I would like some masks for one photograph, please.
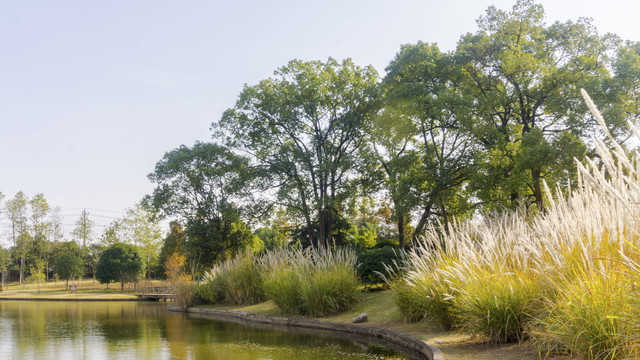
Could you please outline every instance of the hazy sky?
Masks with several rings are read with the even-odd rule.
[[[385,67],[403,44],[421,41],[438,44],[443,50],[452,50],[461,34],[477,31],[475,20],[492,4],[502,9],[510,9],[515,1],[466,0],[378,1],[300,1],[169,1],[161,0],[135,1],[0,0],[0,191],[10,198],[22,189],[29,197],[42,192],[52,206],[61,206],[65,224],[72,224],[86,207],[99,225],[104,225],[153,190],[146,176],[164,153],[176,147],[210,139],[209,123],[218,120],[225,109],[232,107],[244,83],[255,84],[292,59],[317,60],[352,58],[359,65],[372,64],[383,76]],[[546,0],[539,2],[545,7],[548,23],[590,16],[601,33],[612,32],[627,40],[640,41],[640,28],[637,17],[640,12],[640,1],[578,1]]]

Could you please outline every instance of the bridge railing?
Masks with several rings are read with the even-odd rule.
[[[175,294],[175,289],[172,287],[144,287],[141,289],[141,293],[144,294],[165,295],[171,295]]]

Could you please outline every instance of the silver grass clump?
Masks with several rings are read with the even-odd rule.
[[[551,289],[564,281],[569,282],[577,267],[585,273],[598,273],[603,275],[610,270],[603,265],[602,257],[603,249],[618,249],[606,254],[619,257],[628,268],[640,272],[640,215],[640,160],[636,155],[630,156],[609,132],[605,122],[586,92],[582,90],[586,103],[611,145],[607,146],[602,140],[594,139],[595,148],[599,157],[598,164],[590,159],[575,159],[578,169],[577,184],[574,188],[568,187],[564,193],[558,188],[554,196],[546,183],[543,184],[547,197],[546,213],[528,217],[519,212],[483,215],[481,221],[453,222],[445,231],[439,224],[428,228],[425,235],[406,256],[406,260],[400,270],[391,268],[389,278],[411,288],[418,288],[427,283],[429,288],[424,291],[426,298],[441,295],[450,300],[465,293],[471,284],[489,272],[497,275],[510,276],[515,272],[534,277]],[[640,131],[629,121],[628,126],[639,141]],[[447,294],[434,294],[439,291],[447,291]]]

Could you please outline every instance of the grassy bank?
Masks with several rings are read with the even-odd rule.
[[[424,323],[409,323],[403,320],[403,316],[396,308],[392,291],[379,291],[364,294],[364,299],[349,310],[341,313],[322,317],[317,319],[326,321],[350,323],[356,316],[362,313],[368,313],[369,321],[363,325],[378,326],[398,331],[413,336],[437,347],[443,352],[445,359],[449,360],[456,359],[464,360],[479,359],[496,359],[531,360],[539,358],[536,350],[530,345],[526,343],[520,344],[494,345],[484,343],[479,339],[467,334],[441,330],[437,327],[426,327]],[[258,315],[282,317],[282,312],[271,300],[251,305],[200,305],[196,307],[203,307],[239,311]],[[298,315],[287,315],[287,317],[302,317]]]
[[[135,288],[133,284],[126,284],[123,294],[121,293],[119,284],[110,284],[109,286],[95,282],[91,279],[84,279],[79,281],[68,282],[71,285],[77,285],[78,291],[70,292],[66,289],[66,283],[63,281],[53,281],[40,284],[25,284],[21,285],[17,282],[8,283],[0,293],[0,299],[16,299],[53,300],[75,299],[90,300],[127,300],[136,299],[135,294],[141,293],[143,288],[156,287],[163,287],[167,286],[167,282],[156,280],[152,280],[149,284],[146,280],[140,283]]]

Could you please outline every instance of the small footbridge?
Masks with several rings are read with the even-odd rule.
[[[142,288],[142,293],[136,294],[139,300],[152,301],[166,301],[175,299],[175,291],[173,288],[165,287],[152,287],[150,288]]]

